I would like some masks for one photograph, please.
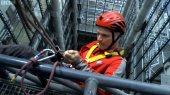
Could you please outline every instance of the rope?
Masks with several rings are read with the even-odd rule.
[[[38,60],[38,62],[46,60],[55,56],[55,52],[51,49],[45,49],[41,51],[39,52],[41,53],[39,53],[32,58],[30,58],[29,62],[23,65],[19,71],[12,77],[11,81],[15,81],[17,76],[20,74],[22,75],[22,78],[20,83],[22,91],[23,91],[25,95],[29,95],[29,93],[25,92],[23,84],[24,83],[24,79],[26,74],[29,70],[30,69],[36,65],[33,65],[37,63]],[[60,62],[56,61],[53,65],[53,67],[51,73],[49,77],[49,79],[46,85],[42,91],[36,94],[37,95],[41,95],[47,90],[54,75],[55,70],[56,66],[62,64]],[[45,57],[41,58],[41,56],[45,54],[48,50],[49,51],[53,53],[52,55]]]

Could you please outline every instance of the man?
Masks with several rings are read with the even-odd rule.
[[[124,73],[126,65],[126,63],[124,59],[121,56],[119,49],[119,40],[121,36],[125,31],[126,25],[125,27],[124,19],[122,15],[116,12],[107,12],[102,14],[97,18],[96,22],[97,28],[98,26],[97,35],[97,41],[94,41],[82,47],[80,51],[80,55],[78,51],[72,50],[65,51],[64,56],[66,60],[70,63],[77,69],[94,72],[95,73],[103,74],[108,76],[112,76],[121,77]]]
[[[74,66],[74,68],[85,71],[89,71],[94,73],[107,75],[108,76],[112,76],[121,77],[124,73],[126,65],[126,63],[124,59],[120,56],[122,55],[120,51],[119,50],[119,41],[121,36],[125,31],[126,25],[125,27],[124,19],[122,15],[116,12],[106,12],[108,13],[104,13],[99,16],[96,21],[96,24],[98,28],[97,33],[97,41],[94,41],[82,47],[79,55],[79,52],[75,50],[68,50],[64,52],[63,56],[66,61]],[[17,54],[25,56],[25,50],[23,49]],[[103,95],[108,95],[106,91],[106,93],[101,90],[99,90],[98,94]],[[30,53],[30,57],[34,55],[32,51],[28,50],[28,52]],[[14,52],[10,55],[14,56]],[[16,46],[15,46],[17,48],[21,48]],[[10,47],[9,45],[7,49]],[[11,53],[7,53],[9,55]],[[22,53],[23,51],[23,54],[19,54]],[[3,53],[3,54],[7,54],[5,53]]]
[[[121,77],[124,73],[125,71],[126,63],[124,59],[121,56],[122,53],[119,50],[119,42],[121,35],[123,35],[125,31],[126,25],[125,27],[124,19],[122,15],[116,12],[107,12],[100,15],[99,16],[96,21],[96,24],[98,28],[97,33],[97,41],[94,41],[82,47],[79,55],[79,52],[74,50],[68,50],[64,52],[64,58],[71,64],[77,69],[81,70],[88,71],[99,74],[103,74],[109,76]],[[112,94],[104,91],[105,90],[99,89],[97,90],[98,95],[110,95]]]
[[[82,47],[79,55],[79,52],[74,50],[69,50],[64,52],[64,58],[70,63],[77,69],[88,71],[90,71],[96,73],[104,74],[110,76],[116,76],[120,77],[123,75],[125,68],[126,65],[124,60],[121,56],[121,54],[119,51],[119,40],[121,36],[125,31],[126,25],[125,27],[124,19],[122,15],[116,12],[107,12],[102,14],[97,18],[96,22],[97,28],[98,26],[97,35],[97,41],[94,41]],[[31,49],[25,47],[17,46],[14,45],[14,46],[9,45],[5,46],[1,45],[3,46],[0,46],[0,53],[18,57],[23,58],[29,58],[33,56],[34,56],[35,51]]]

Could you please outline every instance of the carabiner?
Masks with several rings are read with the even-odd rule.
[[[41,52],[34,57],[35,58],[41,57],[39,56],[41,55],[48,51],[52,52],[52,55],[48,56],[46,56],[37,60],[38,62],[43,61],[47,59],[49,59],[55,56],[55,51],[51,49],[42,49],[44,50],[40,51]]]

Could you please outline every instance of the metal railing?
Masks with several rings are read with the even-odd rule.
[[[124,79],[112,77],[106,76],[99,74],[94,74],[89,72],[85,72],[78,70],[68,68],[64,68],[60,66],[56,67],[54,76],[57,77],[65,78],[71,80],[77,81],[86,82],[84,93],[84,95],[95,95],[97,87],[105,87],[121,89],[126,90],[130,90],[139,92],[148,94],[161,95],[169,95],[170,93],[170,87],[165,86],[161,85],[148,83],[144,83],[137,81]],[[29,60],[18,58],[10,56],[0,54],[0,61],[1,65],[6,66],[12,67],[19,68],[28,62]],[[43,63],[45,64],[40,64],[33,68],[34,71],[36,72],[40,72],[46,75],[49,75],[51,71],[52,67],[52,64],[47,64]],[[93,83],[93,85],[90,84]],[[94,89],[91,89],[92,88]]]

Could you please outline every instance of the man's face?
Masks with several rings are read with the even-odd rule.
[[[112,34],[111,30],[107,29],[108,28],[98,27],[97,34],[97,40],[99,44],[99,48],[103,50],[107,49],[111,44],[112,42]]]

